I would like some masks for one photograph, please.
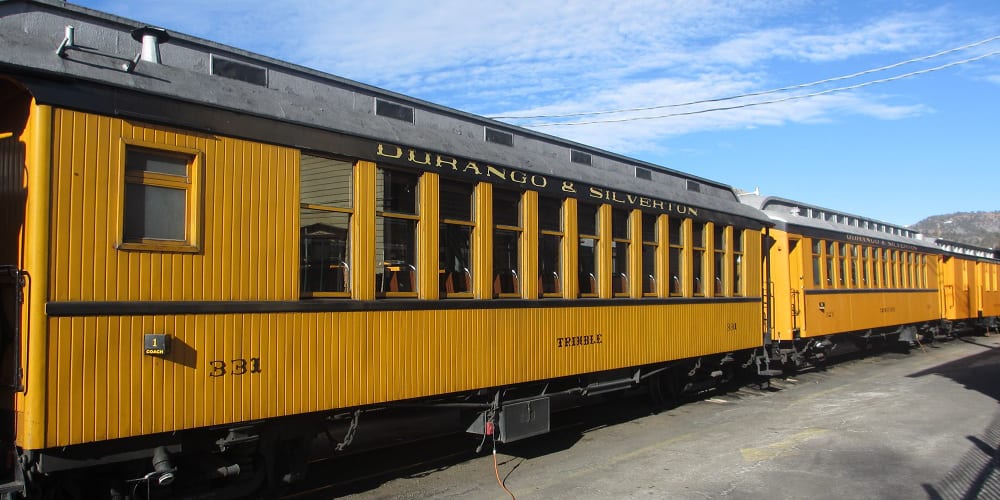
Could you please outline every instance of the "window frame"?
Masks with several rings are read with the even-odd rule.
[[[174,253],[198,253],[202,252],[204,207],[202,193],[205,152],[199,149],[121,137],[119,144],[119,177],[117,198],[119,215],[116,226],[116,242],[115,246],[116,250]],[[185,236],[183,240],[144,238],[137,240],[125,240],[126,202],[126,191],[128,184],[185,190],[184,222]],[[130,172],[126,166],[129,148],[145,150],[153,154],[161,153],[165,156],[188,156],[186,180],[181,181],[181,176],[154,172]]]
[[[437,264],[439,276],[439,299],[465,299],[474,298],[476,276],[473,272],[475,257],[476,239],[478,235],[476,212],[476,203],[477,183],[448,178],[440,178],[438,186],[438,194],[439,218],[438,222],[439,234],[439,245],[437,257]],[[445,286],[445,290],[441,290],[441,278],[448,279],[448,270],[440,267],[441,261],[440,246],[445,243],[444,239],[445,233],[442,229],[447,227],[469,228],[470,259],[463,271],[467,272],[469,286],[467,291],[461,292],[448,292]],[[449,218],[440,215],[441,208],[444,204],[444,194],[446,190],[441,187],[446,184],[461,185],[469,188],[470,220]]]
[[[319,154],[302,151],[300,155],[300,162],[299,191],[300,195],[299,212],[299,221],[302,217],[302,210],[309,210],[348,215],[348,229],[346,243],[346,259],[344,263],[346,270],[345,291],[308,291],[302,289],[303,285],[300,278],[299,292],[301,298],[352,298],[353,280],[353,270],[351,259],[354,240],[353,229],[355,222],[356,205],[354,179],[358,164],[357,160],[328,155]],[[302,186],[302,162],[305,157],[319,158],[325,160],[342,162],[351,165],[349,194],[351,207],[301,202]],[[304,257],[300,255],[300,261]],[[300,222],[300,232],[302,227]]]
[[[537,207],[540,211],[544,200],[559,202],[559,231],[551,229],[544,228],[540,220],[538,224],[538,253],[537,251],[539,280],[538,295],[539,298],[562,298],[563,294],[564,284],[563,267],[565,263],[565,256],[563,250],[565,238],[565,199],[557,197],[539,195],[538,200]],[[557,268],[554,272],[556,277],[555,281],[557,290],[554,292],[544,292],[545,288],[542,282],[541,269],[541,265],[543,256],[542,249],[542,242],[545,237],[557,237],[559,242],[557,248]]]
[[[423,172],[406,170],[389,165],[376,164],[376,180],[380,172],[397,172],[404,175],[412,175],[417,179],[413,186],[414,198],[414,213],[396,212],[378,208],[378,199],[384,192],[384,187],[380,190],[376,181],[373,199],[375,203],[374,220],[376,233],[379,229],[379,218],[382,218],[384,224],[386,220],[395,221],[409,221],[413,223],[412,243],[415,255],[412,262],[397,262],[386,260],[385,255],[380,263],[377,258],[378,243],[372,248],[376,272],[382,267],[382,280],[386,279],[386,272],[404,272],[403,265],[411,267],[412,279],[411,290],[405,291],[397,291],[387,290],[385,286],[376,286],[375,298],[418,298],[421,277],[419,273],[420,246],[419,235],[421,228],[421,199],[420,192]],[[386,251],[384,240],[381,250]]]

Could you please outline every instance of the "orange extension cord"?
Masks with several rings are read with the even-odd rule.
[[[514,495],[507,488],[504,484],[499,475],[496,453],[495,440],[494,442],[493,455],[493,459],[494,469],[496,477],[498,483],[505,492],[510,496],[512,500],[516,500]]]

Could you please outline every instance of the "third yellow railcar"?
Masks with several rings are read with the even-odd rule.
[[[772,339],[775,343],[777,355],[783,362],[798,366],[822,359],[832,352],[867,348],[873,342],[891,341],[914,342],[919,330],[932,327],[940,316],[937,282],[938,248],[910,229],[795,201],[774,197],[762,199],[751,194],[744,196],[745,201],[761,208],[776,225],[769,230],[768,238],[771,285],[768,297]]]

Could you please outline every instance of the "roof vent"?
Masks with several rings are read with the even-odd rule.
[[[132,72],[137,64],[140,60],[156,64],[160,64],[159,44],[168,41],[170,37],[166,30],[147,26],[136,29],[131,32],[132,38],[141,42],[141,50],[132,61],[123,65],[123,69],[127,72]]]
[[[508,132],[489,128],[485,128],[485,141],[487,142],[499,144],[507,146],[513,146],[513,134]]]
[[[159,50],[159,44],[168,41],[170,37],[168,33],[163,29],[146,26],[132,31],[131,34],[134,39],[141,42],[140,60],[158,64],[161,62]]]
[[[571,150],[571,162],[578,163],[588,165],[592,165],[592,156],[586,153],[574,150]]]

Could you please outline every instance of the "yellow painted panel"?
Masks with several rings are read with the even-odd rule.
[[[834,293],[807,294],[802,306],[801,323],[802,327],[801,336],[806,337],[818,336],[936,320],[939,316],[937,292],[931,290],[926,291],[896,292]]]
[[[993,290],[983,292],[983,312],[984,316],[1000,316],[1000,291]]]
[[[974,267],[975,263],[956,256],[952,256],[939,263],[940,288],[941,292],[941,305],[945,319],[954,320],[961,320],[978,317],[978,309],[972,296],[976,291],[976,287]]]
[[[298,297],[297,246],[287,244],[298,239],[295,218],[298,196],[298,151],[291,149],[217,136],[185,132],[131,121],[57,109],[54,120],[51,247],[52,285],[51,300],[63,301],[200,300],[268,300],[293,299]],[[180,147],[199,150],[204,158],[196,180],[202,182],[200,210],[193,216],[200,217],[200,235],[194,238],[201,251],[187,254],[165,251],[118,250],[123,209],[120,194],[123,183],[122,141],[148,141],[167,148]]]
[[[48,412],[45,446],[58,446],[399,400],[510,384],[758,347],[761,341],[760,303],[736,303],[600,307],[422,311],[394,311],[62,318],[50,318]],[[143,333],[164,333],[173,336],[173,350],[164,358],[142,355]]]

